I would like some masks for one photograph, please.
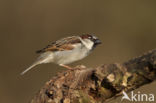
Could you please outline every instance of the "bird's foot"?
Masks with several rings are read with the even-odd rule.
[[[73,68],[67,65],[62,64],[58,64],[61,66],[69,70],[73,70]]]

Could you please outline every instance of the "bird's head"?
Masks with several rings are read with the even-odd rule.
[[[95,36],[91,34],[84,34],[80,36],[84,41],[88,42],[89,45],[89,43],[92,44],[90,43],[94,44],[92,46],[94,49],[97,45],[101,44],[101,41]]]

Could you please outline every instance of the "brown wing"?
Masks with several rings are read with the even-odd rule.
[[[57,51],[72,50],[74,48],[72,44],[78,43],[82,43],[81,42],[77,36],[73,36],[71,37],[63,38],[63,39],[56,41],[44,48],[40,50],[36,51],[36,53],[42,53],[48,51]]]

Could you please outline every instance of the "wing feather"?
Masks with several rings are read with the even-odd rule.
[[[47,51],[59,51],[72,50],[74,48],[73,44],[77,43],[81,43],[80,39],[76,36],[71,36],[73,37],[67,37],[54,42],[44,48],[40,50],[36,51],[36,53],[43,53]]]

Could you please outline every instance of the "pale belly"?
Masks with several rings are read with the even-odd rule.
[[[55,52],[54,54],[54,58],[55,58],[53,61],[54,63],[59,64],[69,64],[76,61],[80,60],[84,58],[88,55],[89,51],[89,50],[85,48],[80,48],[82,49],[78,49],[66,51]]]

